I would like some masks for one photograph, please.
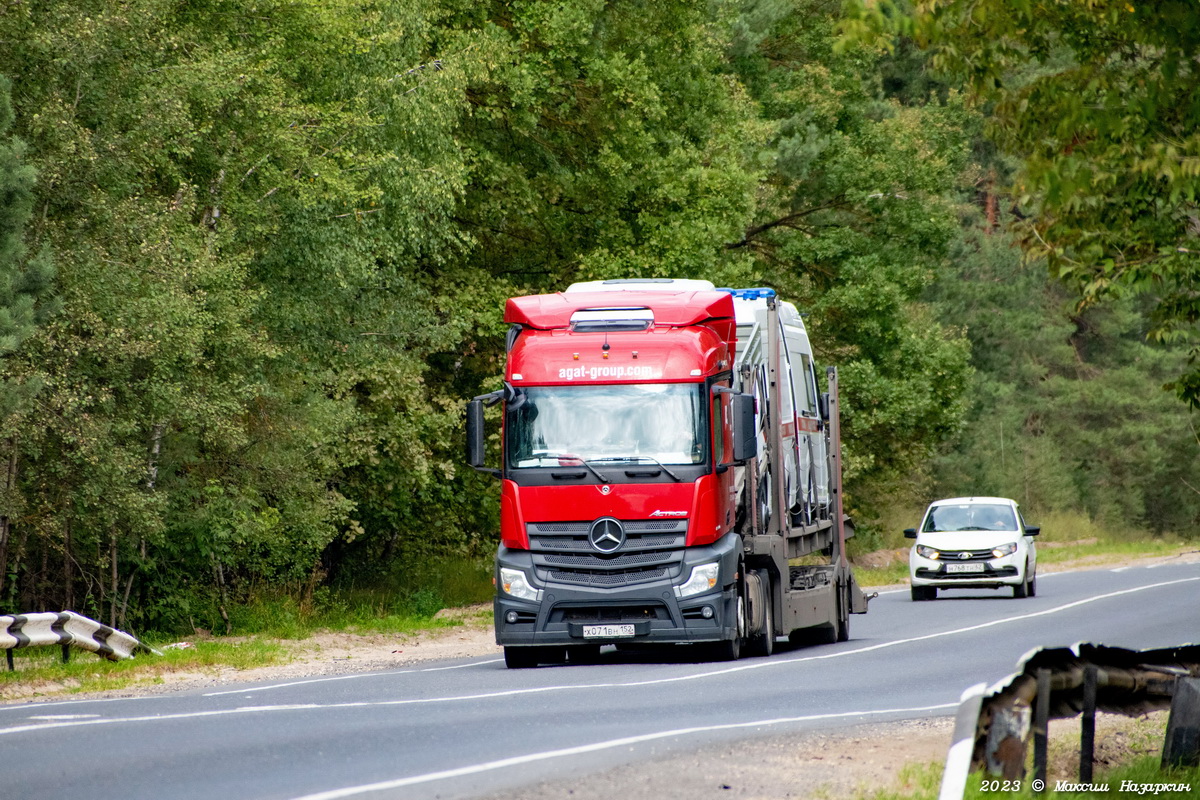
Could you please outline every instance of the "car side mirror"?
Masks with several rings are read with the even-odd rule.
[[[1026,525],[1024,529],[1025,535],[1031,536],[1035,536],[1040,534],[1040,526]]]
[[[915,528],[904,529],[904,534],[905,538],[912,539],[917,539],[917,532]]]

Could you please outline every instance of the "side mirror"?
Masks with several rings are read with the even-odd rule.
[[[904,529],[904,534],[905,538],[912,539],[916,539],[918,534],[915,528]]]
[[[828,393],[821,393],[818,398],[818,408],[820,419],[825,422],[829,422],[830,410],[830,399]]]
[[[752,394],[736,394],[731,397],[730,409],[733,438],[733,462],[741,463],[753,458],[757,455],[757,443],[755,413],[755,400]]]
[[[1031,536],[1035,536],[1040,534],[1040,526],[1026,525],[1024,529],[1025,535]]]
[[[469,466],[478,469],[483,467],[485,458],[485,440],[484,407],[483,401],[479,399],[474,399],[468,402],[466,409],[466,455]]]

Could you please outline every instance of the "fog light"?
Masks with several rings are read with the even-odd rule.
[[[712,619],[714,615],[714,610],[709,606],[704,606],[701,611],[701,616],[705,619]]]
[[[511,610],[506,613],[505,617],[505,621],[509,624],[515,624],[518,619],[518,615],[516,611]]]

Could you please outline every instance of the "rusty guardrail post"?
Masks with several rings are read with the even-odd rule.
[[[1098,668],[1094,665],[1089,665],[1084,668],[1083,702],[1081,721],[1079,781],[1086,784],[1092,783],[1094,763],[1095,741],[1095,724],[1098,682]]]
[[[1193,766],[1200,766],[1200,677],[1177,677],[1175,685],[1164,743],[1162,767]]]

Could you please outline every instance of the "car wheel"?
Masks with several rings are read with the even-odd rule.
[[[1028,591],[1027,593],[1030,598],[1036,596],[1036,571],[1029,576],[1028,587]]]
[[[911,597],[913,601],[928,601],[936,599],[937,587],[929,587],[913,586],[911,589]]]
[[[1029,580],[1028,567],[1027,565],[1026,573],[1021,583],[1013,586],[1013,597],[1019,599],[1029,597]]]

